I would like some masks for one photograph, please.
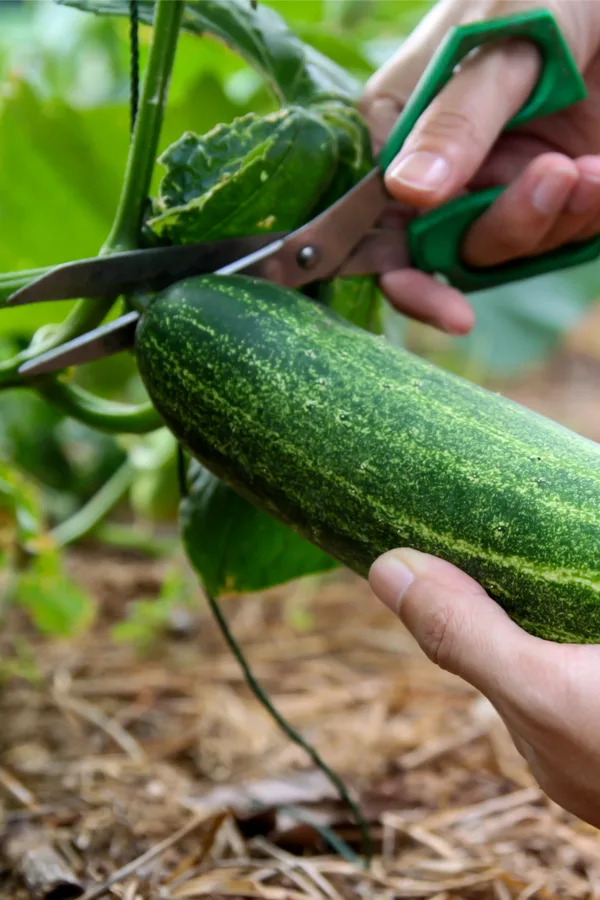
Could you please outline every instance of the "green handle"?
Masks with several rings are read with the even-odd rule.
[[[413,266],[432,274],[443,274],[451,284],[466,293],[479,290],[483,290],[589,262],[597,258],[600,253],[600,236],[576,243],[568,244],[542,254],[524,257],[491,267],[482,268],[468,267],[460,258],[460,248],[463,237],[474,222],[497,198],[504,188],[495,187],[455,199],[421,218],[413,220],[408,229],[408,240]]]
[[[423,74],[378,158],[378,165],[385,170],[400,150],[418,119],[434,98],[450,79],[456,66],[469,52],[487,41],[496,41],[512,38],[528,39],[535,42],[542,57],[542,68],[537,84],[520,110],[505,126],[507,130],[535,118],[549,115],[587,97],[586,87],[554,18],[548,10],[537,9],[511,16],[457,27],[449,32]],[[407,230],[413,265],[423,271],[445,276],[451,284],[465,292],[484,289],[590,261],[600,255],[600,237],[565,246],[559,250],[491,267],[481,268],[469,267],[461,259],[460,250],[464,236],[473,223],[496,199],[505,187],[499,187],[470,194],[456,199],[412,221]]]

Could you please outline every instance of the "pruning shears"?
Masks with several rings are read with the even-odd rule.
[[[600,254],[600,236],[554,250],[487,268],[468,267],[461,258],[461,243],[469,227],[496,199],[505,187],[495,187],[459,197],[426,214],[409,219],[403,230],[375,227],[391,199],[383,180],[384,171],[399,151],[416,122],[465,56],[486,42],[512,38],[529,39],[535,43],[543,59],[538,82],[519,112],[506,124],[505,130],[560,110],[586,98],[586,87],[554,18],[548,10],[538,9],[507,17],[455,27],[448,32],[399,117],[371,172],[327,209],[297,230],[222,240],[136,250],[59,265],[10,296],[7,306],[84,297],[97,298],[162,288],[191,275],[244,273],[296,288],[324,278],[380,273],[409,266],[434,275],[441,275],[463,292],[482,290],[591,261]],[[96,359],[133,347],[139,312],[133,311],[25,362],[19,370],[22,374],[36,375]]]

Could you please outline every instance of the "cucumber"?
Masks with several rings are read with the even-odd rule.
[[[145,387],[168,427],[196,459],[251,502],[283,522],[349,568],[365,577],[378,554],[405,544],[445,558],[473,576],[523,628],[540,637],[562,642],[588,643],[600,641],[600,446],[552,421],[392,345],[296,292],[249,276],[208,276],[184,280],[154,297],[141,319],[136,336],[136,355]]]

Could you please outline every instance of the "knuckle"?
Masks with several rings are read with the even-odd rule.
[[[499,252],[503,252],[508,257],[529,253],[536,249],[538,243],[537,236],[535,229],[531,228],[527,230],[521,227],[515,226],[514,223],[504,223],[504,225],[495,230],[496,244],[496,248]]]
[[[478,146],[481,142],[480,130],[474,118],[465,111],[460,109],[440,108],[439,104],[433,103],[429,112],[423,119],[415,134],[415,140],[431,139],[442,142],[446,146],[450,141],[460,143],[460,147],[469,146]]]
[[[456,639],[457,629],[456,614],[446,605],[442,605],[432,613],[423,631],[424,650],[429,658],[442,669],[453,670],[457,662],[456,655]]]
[[[358,109],[363,115],[369,112],[372,106],[377,102],[381,95],[374,84],[367,82],[367,83],[362,93],[358,99]]]
[[[509,258],[531,253],[537,250],[544,235],[543,227],[545,223],[541,223],[543,231],[540,235],[540,223],[529,216],[524,215],[520,207],[515,208],[515,203],[503,205],[500,200],[500,205],[488,211],[485,226],[485,234],[479,234],[480,240],[484,239],[487,244],[491,244],[494,249],[494,256],[499,258]]]
[[[359,102],[358,106],[361,113],[367,120],[371,127],[383,126],[388,133],[391,130],[401,110],[401,105],[398,100],[390,96],[378,93],[365,93]]]

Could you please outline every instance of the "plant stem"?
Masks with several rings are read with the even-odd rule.
[[[175,551],[180,546],[177,537],[170,540],[159,538],[135,526],[109,522],[102,522],[90,532],[90,537],[99,542],[111,545],[119,549],[139,553],[152,558],[161,558]]]
[[[118,503],[132,484],[135,478],[136,470],[130,461],[126,460],[121,466],[90,500],[72,516],[51,530],[50,536],[58,546],[63,547],[79,539],[96,527],[101,521]]]
[[[40,379],[34,385],[41,395],[66,414],[97,430],[109,433],[120,433],[142,434],[164,427],[164,423],[151,402],[135,405],[130,405],[102,399],[76,385],[70,385],[62,381],[52,379],[44,380]]]
[[[173,65],[184,4],[183,0],[156,0],[154,20],[154,36],[147,65],[138,112],[121,195],[113,227],[101,253],[118,252],[137,248],[144,204],[148,195],[158,146],[168,88]]]
[[[0,304],[4,303],[10,294],[20,288],[25,286],[39,276],[46,273],[50,269],[45,267],[37,268],[7,273],[0,275]]]
[[[360,832],[367,867],[370,867],[373,852],[370,828],[358,804],[351,796],[343,781],[324,761],[318,751],[293,728],[276,708],[254,675],[242,651],[229,627],[228,623],[216,598],[204,590],[208,604],[224,638],[241,669],[248,686],[256,698],[268,712],[284,734],[304,750],[315,764],[335,787],[341,799],[353,816]]]
[[[175,56],[180,25],[184,7],[184,0],[156,0],[155,7],[153,37],[146,69],[137,119],[130,146],[122,190],[114,222],[108,237],[98,255],[137,249],[144,206],[150,187],[157,152],[170,78]],[[0,389],[19,385],[18,367],[28,359],[98,326],[109,312],[117,298],[111,296],[106,298],[83,299],[78,301],[60,326],[41,344],[20,354],[0,367]],[[22,273],[26,284],[31,278],[30,273]],[[10,293],[18,287],[19,283],[11,284]],[[3,290],[0,285],[0,299]]]
[[[184,8],[184,0],[156,0],[153,27],[153,37],[144,79],[138,112],[129,151],[123,185],[114,222],[108,237],[99,254],[103,255],[136,249],[138,245],[144,205],[149,192],[158,146],[171,74],[175,56],[181,20]],[[105,299],[80,300],[65,320],[61,329],[60,342],[68,340],[100,324],[111,308],[116,298],[110,297]]]

